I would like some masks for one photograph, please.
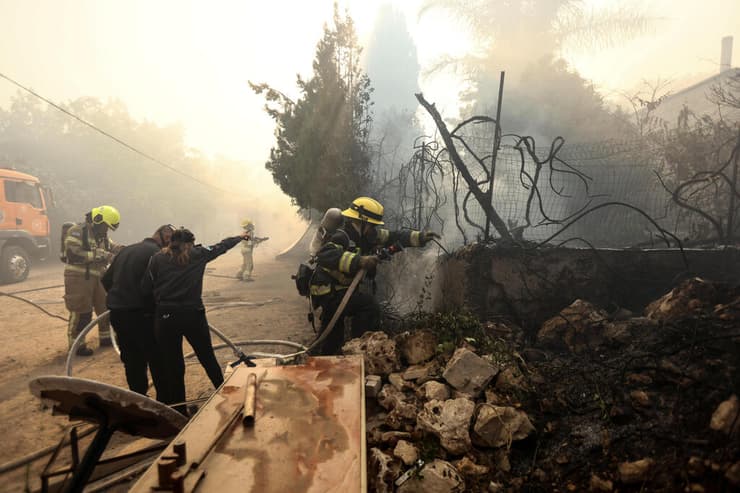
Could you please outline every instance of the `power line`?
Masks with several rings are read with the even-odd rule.
[[[0,77],[40,99],[56,109],[76,120],[117,143],[147,159],[174,172],[197,182],[201,184],[219,191],[231,194],[239,195],[234,192],[227,190],[203,181],[176,168],[136,148],[117,137],[101,129],[66,109],[18,82],[10,77],[0,72]]]

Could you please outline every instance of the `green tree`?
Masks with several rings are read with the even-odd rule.
[[[372,119],[370,110],[372,90],[368,76],[360,69],[361,48],[358,43],[353,21],[346,13],[342,18],[335,3],[334,9],[333,26],[325,25],[323,37],[317,44],[312,77],[307,80],[297,77],[297,84],[302,96],[294,102],[282,93],[265,84],[250,83],[251,88],[266,99],[265,111],[276,121],[276,142],[265,165],[281,189],[292,198],[293,203],[304,209],[314,208],[320,210],[346,204],[363,191],[368,180],[369,157],[368,142]]]

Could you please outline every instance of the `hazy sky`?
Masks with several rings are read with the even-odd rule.
[[[183,122],[189,144],[211,154],[220,153],[262,167],[272,144],[273,122],[261,111],[263,100],[248,89],[247,80],[267,82],[289,94],[295,94],[295,73],[309,74],[316,41],[321,37],[323,23],[332,17],[332,0],[207,1],[159,0],[0,0],[0,71],[28,85],[57,102],[84,96],[121,99],[135,116],[163,124]],[[740,56],[740,0],[648,0],[630,3],[659,18],[645,37],[593,53],[570,49],[565,52],[570,64],[606,92],[634,87],[642,79],[666,78],[682,81],[717,72],[721,36],[735,35],[735,67]],[[420,0],[397,0],[393,3],[408,15],[409,29],[419,45],[421,67],[446,51],[460,52],[466,49],[466,40],[444,15],[437,14],[416,18]],[[362,37],[367,35],[381,0],[344,0],[339,6],[348,5]],[[423,80],[420,84],[428,99],[453,113],[456,90],[446,81]],[[5,106],[16,89],[0,79],[0,105]],[[610,3],[606,0],[584,0],[595,9]]]

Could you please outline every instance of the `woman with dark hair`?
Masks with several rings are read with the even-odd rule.
[[[152,292],[156,303],[155,326],[155,338],[162,353],[165,381],[165,394],[161,400],[167,404],[185,402],[185,368],[182,344],[183,335],[188,341],[215,388],[223,384],[223,374],[214,353],[202,298],[203,277],[207,263],[231,249],[241,241],[249,238],[250,233],[246,232],[239,236],[229,237],[210,247],[194,244],[195,238],[192,232],[182,227],[173,232],[168,246],[151,258],[143,280],[144,292]],[[175,408],[186,415],[185,405]]]

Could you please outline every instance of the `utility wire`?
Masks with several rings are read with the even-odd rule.
[[[16,86],[40,99],[56,109],[123,146],[131,151],[164,167],[172,171],[213,189],[230,194],[239,195],[234,192],[227,190],[203,181],[176,168],[138,149],[109,133],[99,128],[61,106],[57,104],[18,82],[10,77],[0,72],[0,77],[6,80]]]

